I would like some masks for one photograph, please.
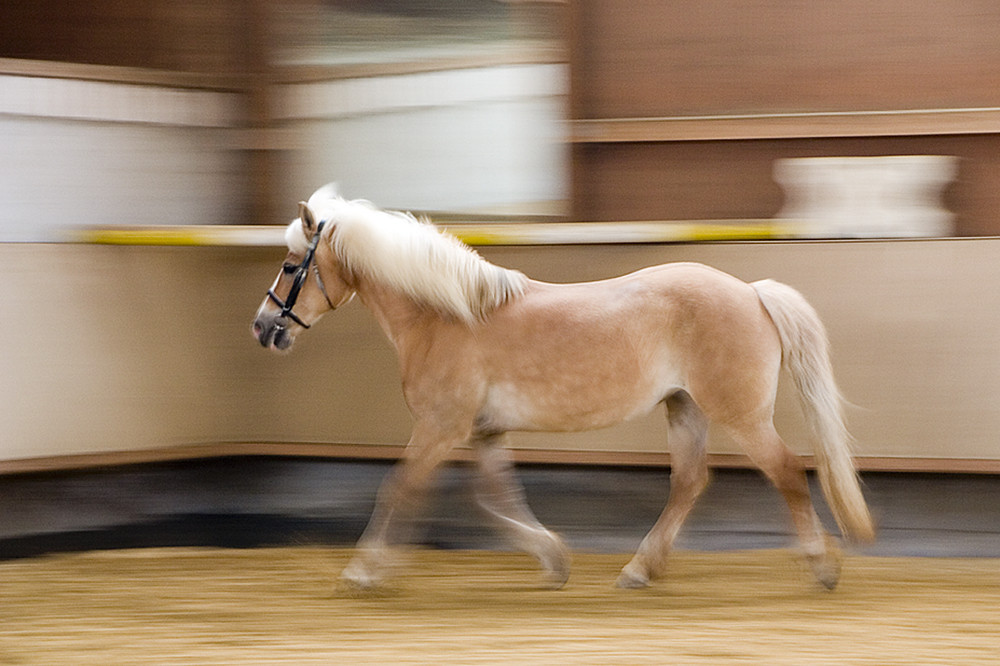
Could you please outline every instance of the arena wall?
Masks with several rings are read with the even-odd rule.
[[[407,438],[411,422],[401,396],[394,354],[363,305],[354,301],[302,337],[291,355],[275,355],[261,349],[250,336],[249,323],[282,258],[279,246],[216,245],[200,247],[55,243],[0,244],[0,270],[5,288],[5,325],[0,328],[0,471],[11,472],[163,459],[242,454],[395,457]],[[603,278],[665,261],[700,260],[748,280],[771,277],[798,287],[816,307],[830,330],[836,374],[851,405],[848,413],[863,468],[1000,472],[1000,413],[995,396],[1000,394],[1000,358],[995,341],[1000,319],[999,264],[1000,238],[902,241],[730,242],[683,244],[577,244],[479,247],[486,258],[545,280],[561,282]],[[657,413],[611,430],[572,434],[514,434],[511,443],[521,461],[668,464],[663,414]],[[797,450],[807,452],[797,406],[790,391],[781,390],[777,418],[779,427]],[[713,432],[710,446],[715,464],[745,464],[732,444]]]

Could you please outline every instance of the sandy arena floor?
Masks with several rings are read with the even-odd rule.
[[[573,575],[563,591],[545,590],[531,560],[519,554],[478,551],[418,550],[410,554],[398,582],[381,596],[358,598],[336,592],[333,581],[351,553],[346,549],[298,547],[259,549],[146,549],[59,555],[0,563],[0,664],[158,664],[664,664],[859,664],[996,663],[1000,656],[1000,561],[988,559],[846,557],[841,587],[831,593],[820,589],[791,550],[674,554],[671,575],[648,590],[622,591],[611,586],[628,555],[575,554]]]

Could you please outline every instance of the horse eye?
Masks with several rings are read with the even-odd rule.
[[[282,266],[282,272],[287,275],[295,273],[298,268],[296,264],[284,263]]]

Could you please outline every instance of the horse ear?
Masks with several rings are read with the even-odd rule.
[[[305,202],[299,202],[299,217],[302,222],[303,231],[307,235],[314,233],[316,229],[316,223],[311,210]]]

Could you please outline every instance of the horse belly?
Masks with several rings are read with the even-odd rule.
[[[675,379],[661,376],[669,373],[653,373],[641,377],[621,378],[605,381],[599,378],[580,384],[554,382],[546,386],[514,382],[501,382],[491,385],[487,392],[487,399],[479,420],[486,428],[501,431],[577,431],[607,427],[648,413],[680,384]]]

